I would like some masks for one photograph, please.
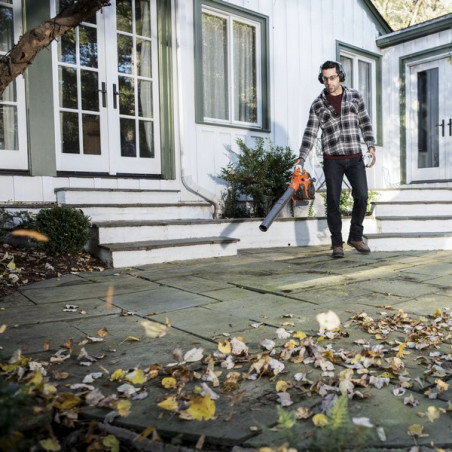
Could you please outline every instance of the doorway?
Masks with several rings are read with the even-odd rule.
[[[452,101],[449,95],[452,85],[452,66],[449,55],[426,61],[412,64],[409,69],[409,83],[407,107],[408,111],[407,120],[407,182],[431,182],[452,180]]]
[[[58,172],[90,173],[117,175],[159,176],[161,172],[159,109],[157,27],[157,11],[156,0],[111,0],[111,4],[59,40],[54,47],[54,64],[56,128],[56,159]],[[67,0],[55,0],[55,13],[64,6]]]

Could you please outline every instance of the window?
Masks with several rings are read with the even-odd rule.
[[[26,144],[26,129],[24,95],[24,82],[23,77],[18,77],[8,85],[0,99],[0,164],[2,169],[26,170],[28,167],[28,162]],[[0,2],[0,57],[4,56],[12,49],[14,44],[22,32],[21,25],[21,5],[19,0],[5,0]]]
[[[381,144],[382,131],[381,129],[382,119],[381,96],[381,65],[380,56],[354,48],[354,47],[339,43],[338,48],[339,59],[346,73],[346,78],[345,85],[358,90],[362,95],[373,124],[375,136],[377,143]]]
[[[220,5],[216,2],[197,0],[197,18],[195,22],[197,37],[196,57],[195,57],[197,84],[197,122],[263,129],[267,127],[267,116],[266,112],[268,104],[267,86],[267,61],[266,52],[267,20],[262,16],[226,5]]]

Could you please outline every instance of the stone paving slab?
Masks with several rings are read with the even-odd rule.
[[[144,291],[136,293],[115,295],[113,299],[113,304],[122,309],[136,313],[144,316],[167,312],[170,312],[194,306],[199,306],[211,303],[212,299],[201,295],[183,291],[173,288],[159,286],[159,287],[149,291]]]
[[[66,302],[55,302],[46,307],[34,305],[30,306],[10,307],[4,311],[0,311],[0,324],[4,318],[3,323],[11,325],[29,325],[41,323],[48,323],[56,321],[70,321],[75,320],[81,317],[89,317],[119,313],[119,309],[113,306],[108,306],[102,299],[82,299],[75,304]]]
[[[62,301],[84,300],[84,298],[105,297],[110,287],[112,286],[115,294],[140,293],[138,292],[159,288],[158,284],[126,275],[122,275],[115,279],[116,283],[108,281],[96,283],[97,282],[86,281],[82,284],[78,284],[73,285],[52,287],[50,291],[48,287],[40,288],[35,288],[32,286],[21,289],[21,292],[29,299],[37,304],[52,303]]]
[[[34,324],[24,326],[7,328],[5,332],[0,337],[0,354],[2,359],[8,359],[19,349],[26,355],[33,353],[42,352],[48,346],[50,351],[55,351],[70,338],[83,339],[83,337],[79,330],[66,322],[53,322],[51,323]],[[47,359],[49,359],[49,354],[47,353]]]
[[[176,277],[170,278],[165,278],[157,280],[156,282],[162,285],[179,289],[189,292],[200,294],[206,292],[214,290],[226,289],[231,288],[231,285],[226,283],[214,281],[208,279],[195,276],[187,276],[183,278]]]

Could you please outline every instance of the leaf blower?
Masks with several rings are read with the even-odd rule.
[[[312,178],[308,172],[303,169],[300,165],[296,165],[294,171],[291,181],[288,188],[278,201],[275,204],[259,226],[260,231],[266,232],[274,220],[283,208],[289,201],[291,198],[295,203],[295,205],[306,205],[308,200],[313,200],[315,197],[315,190],[314,183],[317,179]]]

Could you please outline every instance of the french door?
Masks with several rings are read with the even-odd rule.
[[[450,55],[415,64],[410,67],[409,76],[407,128],[407,170],[408,182],[417,181],[438,181],[452,179],[452,99],[449,94],[452,88],[452,66],[449,61]]]
[[[0,98],[0,169],[15,170],[28,170],[28,165],[27,141],[26,120],[25,95],[25,87],[24,78],[20,76],[10,83]],[[20,0],[12,0],[0,1],[0,57],[4,56],[13,48],[14,44],[23,33],[22,26],[22,12]]]
[[[55,94],[57,170],[61,172],[86,172],[116,175],[159,175],[161,171],[158,106],[158,78],[156,0],[110,0],[112,4],[61,38],[54,48],[54,63]],[[55,13],[70,0],[55,0]]]

